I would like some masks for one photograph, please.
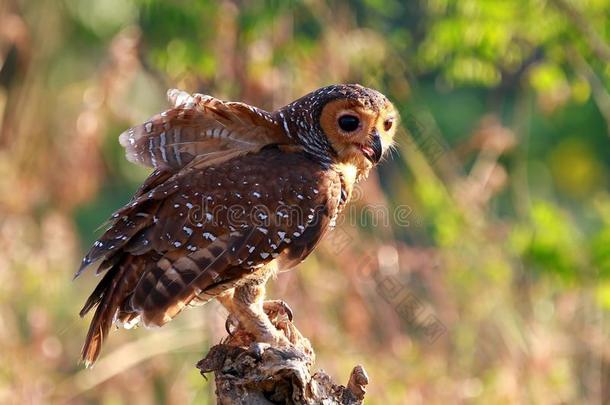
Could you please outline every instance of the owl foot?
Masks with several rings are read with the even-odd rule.
[[[264,311],[272,322],[273,324],[273,319],[277,317],[281,318],[285,315],[291,323],[293,319],[293,311],[285,301],[281,300],[268,300],[263,302],[263,309]]]
[[[229,336],[229,341],[239,342],[239,346],[247,345],[251,342],[265,343],[275,347],[285,347],[291,345],[290,337],[290,331],[287,324],[289,323],[286,313],[276,313],[273,319],[266,320],[267,325],[257,324],[253,325],[247,322],[247,326],[240,322],[237,315],[233,314],[229,314],[225,322],[225,328]]]
[[[293,345],[295,342],[294,326],[292,325],[293,313],[291,309],[284,301],[278,300],[271,300],[262,302],[262,310],[259,316],[256,312],[249,313],[247,317],[242,314],[233,312],[229,314],[225,322],[225,328],[228,334],[230,340],[241,341],[248,335],[252,337],[247,340],[271,344],[270,345],[276,347],[284,347]]]
[[[288,305],[288,304],[281,300],[270,300],[268,301],[264,301],[263,306],[263,310],[269,319],[269,320],[278,330],[285,330],[285,322],[292,322],[293,318],[293,311]],[[240,323],[237,315],[230,313],[225,322],[225,329],[230,336],[233,336],[236,331],[240,328]]]
[[[240,325],[239,326],[239,321],[236,315],[232,313],[229,313],[225,322],[225,329],[228,334],[232,337],[238,329]]]
[[[292,323],[293,317],[293,312],[286,302],[279,300],[269,300],[263,302],[263,310],[271,323],[277,330],[280,340],[287,340],[292,347],[297,341],[295,333],[296,329]],[[282,346],[286,346],[286,342],[279,342]]]

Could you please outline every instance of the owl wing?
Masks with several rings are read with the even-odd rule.
[[[210,96],[199,94],[191,95],[182,91],[174,89],[168,91],[168,99],[172,104],[172,108],[154,116],[147,122],[129,129],[120,135],[119,141],[126,151],[126,157],[131,162],[150,167],[175,170],[185,166],[196,157],[204,156],[216,161],[222,158],[227,160],[241,154],[257,151],[265,145],[274,144],[289,144],[290,140],[281,127],[269,112],[240,102],[225,102]]]
[[[287,153],[277,148],[267,148],[258,153],[240,156],[218,165],[207,166],[202,169],[190,167],[170,176],[158,170],[128,205],[117,212],[109,230],[96,242],[83,261],[82,270],[97,260],[101,262],[98,272],[107,272],[81,311],[82,316],[97,306],[82,355],[89,364],[94,361],[113,320],[129,323],[139,319],[146,325],[161,325],[170,320],[187,305],[208,300],[239,283],[258,269],[276,260],[281,267],[289,267],[304,259],[326,231],[332,218],[336,213],[341,194],[339,179],[334,171],[326,171],[300,153]]]

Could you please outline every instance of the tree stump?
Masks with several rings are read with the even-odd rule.
[[[361,365],[353,368],[347,386],[335,384],[325,372],[320,370],[311,375],[315,359],[315,354],[309,342],[296,328],[284,313],[270,314],[270,318],[276,327],[284,333],[294,346],[278,348],[264,343],[253,342],[252,336],[238,327],[221,343],[212,347],[206,356],[198,362],[197,367],[203,376],[213,371],[215,379],[217,402],[222,405],[251,404],[259,405],[278,404],[340,404],[351,405],[362,404],[369,378]]]

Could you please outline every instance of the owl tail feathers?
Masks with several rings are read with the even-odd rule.
[[[120,310],[118,305],[111,303],[108,306],[104,301],[98,305],[90,325],[81,353],[81,359],[87,368],[91,368],[99,357],[102,345],[104,340],[108,334],[113,323],[128,330],[132,328],[140,323],[140,315],[135,312],[125,312]],[[85,316],[89,309],[86,305],[80,313],[81,317]]]
[[[91,310],[96,307],[81,353],[81,359],[87,368],[91,368],[99,356],[102,344],[109,331],[114,319],[114,315],[119,307],[119,292],[117,289],[122,272],[121,266],[114,266],[103,278],[89,297],[81,310],[79,316],[84,317]]]
[[[110,329],[112,322],[112,316],[109,316],[107,305],[103,303],[98,305],[90,325],[81,353],[81,359],[87,368],[91,368],[98,358],[101,351],[102,344]],[[85,315],[87,311],[85,311],[86,307],[85,306],[81,312],[81,317]]]
[[[92,368],[94,364],[99,356],[101,349],[103,338],[103,334],[101,329],[94,329],[93,323],[90,328],[84,345],[83,346],[81,354],[81,360],[85,365],[86,368]]]

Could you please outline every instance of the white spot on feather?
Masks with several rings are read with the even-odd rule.
[[[164,132],[163,131],[160,135],[160,143],[159,148],[161,152],[164,162],[168,162],[165,148],[166,140],[166,133]]]

